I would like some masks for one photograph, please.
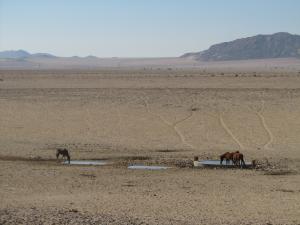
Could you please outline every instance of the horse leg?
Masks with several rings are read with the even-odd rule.
[[[64,160],[65,162],[68,158],[68,156],[66,155],[64,155]]]
[[[237,164],[237,162],[236,158],[232,158],[233,167],[234,166],[238,165]]]
[[[246,167],[246,165],[244,159],[242,157],[241,162],[242,168],[245,167]]]
[[[232,164],[235,165],[236,165],[236,163],[235,159],[232,159]]]
[[[239,167],[240,163],[240,161],[237,157],[237,159],[235,159],[235,167]]]
[[[62,158],[64,162],[65,160],[66,162],[66,155],[64,153]]]

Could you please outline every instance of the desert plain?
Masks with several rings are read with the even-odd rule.
[[[232,71],[168,68],[157,69],[141,68],[114,68],[91,70],[54,70],[0,70],[0,224],[208,224],[252,224],[295,225],[300,223],[300,71]],[[225,169],[193,168],[193,157],[197,155],[201,159],[218,159],[223,152],[238,150],[244,154],[246,161],[257,160],[257,169]],[[56,148],[67,148],[74,160],[106,160],[112,164],[102,166],[86,166],[64,165],[55,158]],[[172,168],[158,171],[126,169],[131,164],[164,165]]]

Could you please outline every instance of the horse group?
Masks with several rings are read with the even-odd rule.
[[[246,166],[244,159],[244,158],[243,154],[238,151],[234,152],[227,152],[221,155],[220,156],[220,163],[222,166],[223,161],[226,160],[226,165],[228,165],[232,160],[233,165],[242,167],[242,168]],[[70,165],[70,155],[67,149],[58,148],[56,152],[56,158],[58,159],[61,154],[63,159],[67,158],[67,159]],[[198,160],[198,156],[196,160],[197,162]]]
[[[226,160],[226,165],[228,165],[232,160],[233,165],[242,167],[242,168],[246,166],[244,159],[244,158],[243,154],[238,151],[234,152],[227,152],[221,155],[220,156],[220,163],[222,166],[223,161]]]

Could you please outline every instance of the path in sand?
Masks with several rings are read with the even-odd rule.
[[[267,143],[263,146],[263,148],[268,149],[270,149],[270,144],[274,141],[274,137],[270,129],[266,123],[265,118],[262,113],[264,109],[265,105],[265,101],[263,99],[261,100],[262,104],[261,109],[258,111],[256,113],[260,119],[262,125],[267,133],[269,137],[269,139]]]
[[[161,121],[175,132],[175,133],[179,138],[182,143],[183,144],[193,149],[195,149],[195,146],[187,142],[183,134],[178,127],[180,124],[189,119],[193,116],[193,111],[186,117],[173,123],[167,120],[159,114],[155,113],[151,110],[148,102],[146,98],[147,97],[142,98],[142,99],[146,108],[146,111],[150,114],[160,119],[160,121]],[[145,92],[144,95],[146,95]]]
[[[220,123],[223,128],[236,143],[238,144],[239,148],[240,149],[244,149],[244,147],[237,138],[232,132],[226,124],[223,118],[222,113],[219,113],[219,119]]]

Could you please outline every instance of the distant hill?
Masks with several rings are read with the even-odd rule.
[[[31,59],[35,59],[39,58],[43,59],[60,58],[64,58],[83,59],[98,59],[98,57],[91,55],[84,57],[75,56],[69,57],[63,57],[55,56],[51,54],[47,53],[36,53],[32,54],[24,50],[10,50],[8,51],[0,51],[0,59],[12,59],[16,60]]]
[[[56,56],[46,53],[40,53],[30,54],[29,52],[22,50],[11,50],[7,51],[4,51],[0,52],[0,59],[21,59],[33,57],[50,58],[55,58]]]
[[[55,58],[57,57],[53,55],[48,53],[34,53],[36,54],[31,54],[31,57],[38,57],[51,58]]]
[[[300,57],[300,35],[294,35],[287,33],[282,32],[269,35],[259,35],[251,37],[239,39],[230,42],[226,42],[214,45],[213,45],[207,50],[200,52],[183,54],[182,58],[191,58],[202,61],[215,61],[238,60],[256,59],[279,58],[296,57]]]
[[[23,50],[18,50],[16,51],[12,50],[10,51],[6,51],[0,52],[0,58],[15,59],[19,59],[29,57],[30,55],[29,53]]]

